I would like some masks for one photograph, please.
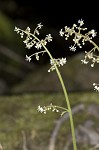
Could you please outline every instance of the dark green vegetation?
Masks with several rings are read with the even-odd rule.
[[[38,105],[44,106],[48,105],[52,103],[55,105],[57,105],[65,107],[65,102],[64,97],[62,93],[48,94],[49,93],[44,94],[40,93],[35,93],[31,94],[26,94],[14,96],[1,96],[0,99],[0,142],[3,146],[4,150],[22,150],[24,144],[23,139],[26,138],[26,142],[28,150],[48,150],[49,140],[54,129],[56,121],[60,118],[60,113],[57,113],[49,111],[46,115],[44,114],[38,113],[37,108]],[[73,93],[69,94],[70,101],[72,106],[72,108],[78,104],[84,104],[85,108],[84,107],[84,111],[78,112],[78,113],[74,115],[74,121],[76,130],[80,126],[78,125],[83,125],[86,121],[90,120],[95,123],[93,127],[95,131],[99,126],[99,122],[98,118],[93,115],[89,113],[87,108],[90,106],[97,106],[93,108],[97,108],[99,104],[99,94],[95,92],[91,93],[85,93],[81,92],[83,93]],[[56,150],[61,150],[68,141],[69,140],[68,138],[70,134],[70,129],[69,122],[68,118],[65,123],[62,125],[56,140]],[[82,148],[78,143],[79,150],[88,150],[88,147],[86,148]],[[87,143],[84,145],[88,145],[89,144]],[[92,146],[93,145],[89,145],[91,148]],[[98,111],[99,113],[99,109],[98,107]],[[94,111],[93,109],[92,112]]]

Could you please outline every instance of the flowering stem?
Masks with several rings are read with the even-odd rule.
[[[67,92],[66,88],[61,75],[57,66],[58,65],[54,65],[55,68],[59,79],[63,90],[66,102],[68,110],[70,121],[71,130],[72,136],[73,146],[74,150],[77,150],[76,141],[75,133],[73,119],[71,107]],[[38,39],[34,34],[28,33],[35,38],[38,42],[40,42],[47,53],[52,61],[54,62],[54,59],[49,51],[43,43],[43,42]],[[27,34],[26,31],[25,33]]]
[[[74,150],[77,150],[76,141],[75,133],[73,119],[72,112],[69,99],[68,96],[66,88],[61,75],[57,66],[55,64],[55,68],[59,79],[63,90],[64,94],[68,109],[70,120],[71,129],[72,135],[73,144]],[[54,60],[48,49],[45,47],[46,46],[42,44],[42,45],[48,54],[51,59],[51,61],[52,59],[54,63]]]

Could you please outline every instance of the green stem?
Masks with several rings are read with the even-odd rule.
[[[68,109],[64,108],[65,107],[57,106],[55,104],[55,107],[66,111],[67,113],[68,111]]]
[[[30,57],[31,57],[37,54],[43,53],[47,52],[45,50],[43,51],[37,52],[29,56]]]
[[[99,48],[97,44],[91,40],[89,42],[93,44],[94,46],[95,47],[96,47],[99,52]]]
[[[65,85],[64,84],[62,77],[57,66],[55,64],[55,68],[59,79],[63,90],[64,94],[68,109],[70,120],[71,129],[72,135],[73,144],[74,150],[77,150],[76,141],[75,133],[73,119],[72,112],[69,99],[68,96]],[[46,46],[42,44],[44,48],[48,54],[51,59],[51,61],[52,59],[54,63],[54,60],[48,49],[45,47]]]

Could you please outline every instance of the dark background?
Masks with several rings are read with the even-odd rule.
[[[64,57],[62,56],[70,57],[73,55],[85,50],[89,49],[90,45],[85,46],[83,49],[78,49],[76,53],[71,52],[67,49],[71,44],[71,39],[69,39],[67,43],[63,38],[59,36],[59,30],[65,26],[65,25],[70,26],[70,27],[80,19],[83,19],[85,23],[85,28],[86,26],[89,30],[91,29],[95,29],[98,34],[99,30],[99,21],[98,2],[94,1],[62,1],[42,0],[44,1],[30,0],[25,1],[17,0],[0,0],[0,82],[1,94],[9,93],[9,89],[14,85],[20,83],[27,75],[38,67],[44,65],[44,64],[49,62],[49,59],[47,55],[45,55],[41,58],[39,62],[35,60],[35,58],[32,59],[31,63],[24,62],[25,58],[25,54],[31,54],[36,51],[33,47],[31,50],[32,51],[28,51],[23,44],[22,41],[19,36],[14,33],[14,27],[16,26],[20,28],[24,29],[28,26],[30,26],[31,30],[33,31],[38,23],[40,23],[40,22],[44,25],[41,32],[41,36],[45,38],[45,35],[50,33],[53,37],[53,41],[49,44],[48,43],[48,47],[54,58],[55,57]],[[95,39],[95,41],[98,45],[99,40],[98,35]]]

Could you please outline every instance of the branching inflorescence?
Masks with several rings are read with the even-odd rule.
[[[20,34],[21,38],[24,38],[24,35],[26,39],[23,42],[26,46],[27,49],[31,49],[33,46],[39,51],[35,53],[34,53],[31,55],[30,56],[26,55],[26,61],[29,61],[29,63],[34,55],[37,61],[38,59],[39,61],[39,54],[43,54],[42,55],[47,52],[44,48],[44,50],[40,50],[45,47],[43,46],[46,46],[47,42],[51,42],[52,41],[52,37],[51,34],[46,35],[45,39],[41,39],[41,41],[37,36],[40,34],[39,31],[42,27],[43,26],[40,22],[35,29],[33,33],[29,32],[31,31],[30,27],[28,27],[24,30],[20,29],[16,27],[15,26],[15,30],[13,30],[17,32],[17,34]],[[59,66],[58,67],[65,65],[63,64],[66,64],[66,60],[67,62],[66,58],[61,57],[63,58],[59,58],[55,59],[57,58],[50,59],[50,64],[51,66],[49,70],[48,68],[48,72],[55,70],[55,66]],[[55,108],[57,107],[51,104],[50,106],[43,107],[42,108],[39,104],[38,109],[39,112],[44,112],[42,113],[46,114],[46,111],[52,109],[53,112],[55,110],[57,112],[59,111]],[[60,107],[60,109],[64,109],[66,108]]]
[[[31,31],[29,27],[26,28],[26,30],[22,30],[16,27],[15,28],[14,32],[15,30],[19,35],[20,33],[21,38],[25,37],[23,36],[26,35],[26,39],[22,42],[24,42],[26,46],[26,48],[30,49],[32,49],[30,48],[34,46],[37,50],[40,50],[40,51],[37,52],[32,54],[33,55],[28,56],[27,54],[26,57],[26,61],[29,61],[29,63],[34,55],[36,58],[36,60],[39,60],[39,54],[40,54],[44,55],[42,54],[46,53],[46,50],[41,51],[41,49],[44,47],[42,46],[46,46],[47,42],[51,42],[52,41],[52,37],[51,34],[46,35],[45,39],[39,40],[40,39],[36,37],[41,33],[39,33],[39,29],[41,29],[43,25],[40,23],[39,23],[36,28],[35,27],[34,33],[30,33],[30,31]],[[51,68],[47,71],[49,72],[55,70],[55,65],[57,65],[59,67],[64,65],[65,63],[66,65],[66,58],[60,58],[56,59],[52,59],[54,60],[50,59]]]
[[[75,24],[72,25],[74,26],[70,27],[72,28],[65,26],[63,30],[62,28],[59,33],[61,37],[62,36],[63,37],[64,35],[65,39],[65,40],[69,40],[67,39],[71,36],[73,36],[73,39],[74,45],[72,45],[69,47],[70,51],[74,51],[74,53],[77,49],[77,47],[82,48],[83,44],[84,46],[86,42],[90,42],[93,46],[93,48],[89,51],[87,51],[89,52],[85,51],[85,57],[82,61],[81,59],[82,64],[88,64],[90,59],[91,61],[91,67],[95,67],[94,66],[95,63],[99,63],[99,55],[95,54],[98,53],[99,53],[99,48],[97,44],[92,41],[94,40],[92,40],[97,34],[97,33],[93,28],[92,30],[87,32],[87,28],[81,27],[84,25],[84,21],[81,19],[82,20],[78,20],[78,26]],[[93,85],[95,90],[99,92],[99,84],[94,83]]]
[[[20,29],[16,27],[15,26],[15,30],[13,30],[17,32],[17,34],[20,34],[21,38],[25,38],[24,37],[26,34],[26,38],[23,42],[26,46],[27,49],[32,49],[30,48],[34,46],[38,51],[39,52],[34,53],[31,55],[30,56],[26,55],[26,61],[29,61],[29,63],[34,55],[37,61],[38,59],[39,61],[39,54],[43,54],[42,55],[47,52],[44,48],[44,50],[40,50],[45,47],[43,46],[46,46],[47,42],[51,42],[52,41],[52,37],[51,34],[46,35],[45,39],[41,39],[41,41],[37,36],[40,34],[39,31],[42,27],[43,26],[40,22],[35,29],[33,33],[29,32],[31,31],[30,27],[28,27],[24,30]],[[55,66],[59,66],[58,67],[65,65],[63,64],[66,64],[66,60],[67,62],[66,58],[61,57],[63,58],[59,58],[55,59],[57,58],[50,59],[50,64],[51,66],[49,70],[48,68],[48,72],[55,70]],[[39,104],[38,109],[38,111],[42,113],[42,111],[45,115],[46,113],[46,111],[51,109],[54,113],[55,110],[55,112],[59,112],[59,109],[58,111],[57,107],[61,109],[65,109],[66,110],[65,108],[57,106],[55,106],[51,104],[49,105],[51,106],[47,106],[41,107]]]
[[[56,106],[51,103],[49,106],[45,106],[41,107],[39,104],[38,108],[38,112],[40,112],[46,114],[47,111],[52,110],[52,112],[60,112],[60,110],[63,110],[61,114],[61,116],[65,113],[69,111],[65,108],[58,106]]]
[[[39,35],[39,29],[41,29],[43,25],[40,23],[39,23],[35,29],[33,34],[29,31],[31,31],[30,27],[27,27],[26,30],[22,30],[16,27],[15,28],[14,32],[15,30],[19,35],[20,33],[21,38],[23,38],[26,34],[26,38],[23,42],[25,43],[27,49],[31,49],[33,46],[38,50],[42,49],[42,43],[44,45],[48,44],[46,43],[52,41],[52,37],[51,34],[46,35],[45,39],[44,40],[40,40],[36,37]],[[47,51],[43,50],[45,51],[40,51],[33,54],[29,56],[26,55],[26,61],[30,61],[29,62],[31,61],[31,57],[34,56],[35,56],[38,61],[39,59],[39,54],[43,54]]]
[[[20,33],[21,38],[23,38],[25,34],[26,35],[26,39],[23,42],[25,43],[26,47],[27,48],[29,49],[34,46],[34,47],[39,51],[31,55],[30,56],[26,55],[26,61],[31,61],[32,56],[35,56],[38,61],[39,59],[39,54],[43,54],[42,55],[45,53],[47,53],[48,54],[50,58],[50,62],[51,66],[49,70],[48,68],[48,72],[55,70],[58,76],[60,83],[62,87],[65,99],[67,105],[67,109],[66,109],[62,107],[57,107],[51,104],[50,106],[42,107],[39,105],[38,107],[38,111],[43,112],[45,115],[46,113],[46,111],[51,109],[51,110],[56,112],[60,111],[57,109],[60,109],[65,110],[61,113],[61,117],[64,113],[68,112],[69,113],[70,121],[71,131],[73,143],[74,150],[77,150],[75,134],[74,127],[73,119],[70,103],[66,89],[65,85],[59,70],[58,67],[63,66],[65,63],[66,65],[66,58],[53,58],[53,57],[49,51],[46,46],[47,42],[51,42],[52,41],[52,37],[51,34],[49,34],[44,38],[46,39],[41,39],[41,40],[37,37],[39,34],[39,28],[40,30],[42,26],[41,23],[39,23],[33,33],[30,32],[30,28],[28,27],[27,26],[26,30],[22,30],[16,27],[15,26],[15,30],[19,35]],[[43,48],[45,50],[40,50]]]

